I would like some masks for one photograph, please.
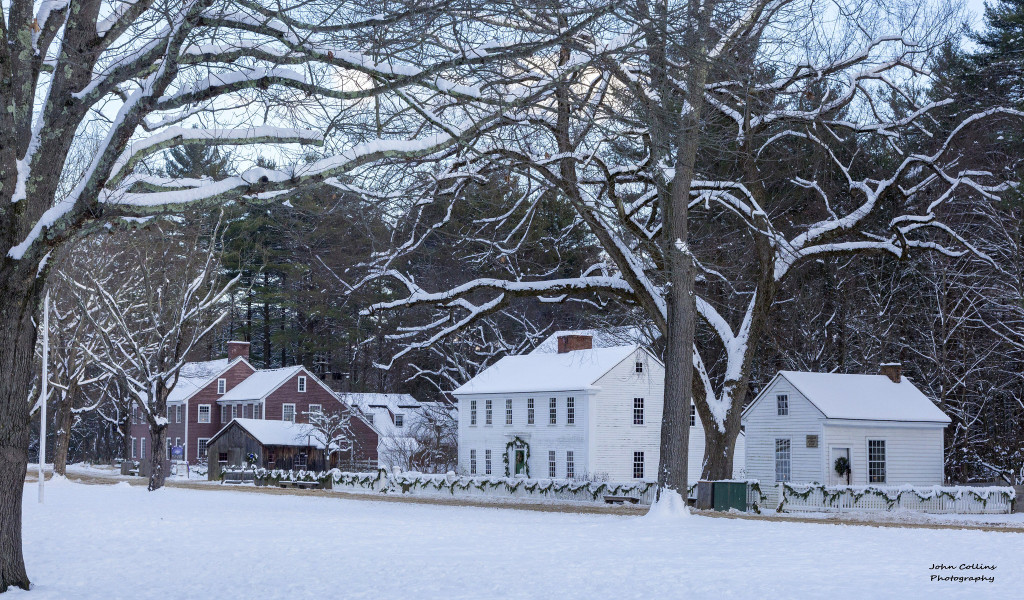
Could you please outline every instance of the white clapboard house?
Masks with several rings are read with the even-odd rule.
[[[899,364],[886,364],[879,375],[845,374],[780,371],[745,410],[742,417],[746,435],[746,475],[762,482],[822,483],[832,485],[940,485],[944,479],[944,448],[943,431],[951,420],[910,381],[903,377]],[[850,470],[842,475],[834,467],[841,456]]]
[[[592,335],[558,335],[556,352],[504,357],[452,393],[458,401],[459,469],[466,474],[544,478],[591,478],[621,481],[632,479],[655,479],[659,456],[664,384],[664,364],[639,344],[594,348]],[[695,415],[691,416],[690,460],[689,469],[691,482],[699,478],[704,448],[703,430]],[[739,446],[737,456],[742,470],[743,446]]]

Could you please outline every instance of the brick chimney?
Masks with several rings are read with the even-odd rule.
[[[901,383],[902,367],[901,363],[884,363],[880,365],[880,373],[890,378],[895,383]]]
[[[558,354],[581,350],[585,350],[592,349],[593,345],[593,337],[589,335],[562,335],[557,338],[558,344]]]
[[[242,357],[248,360],[249,358],[250,342],[238,341],[229,341],[227,344],[228,357],[229,361],[233,361],[236,357]]]

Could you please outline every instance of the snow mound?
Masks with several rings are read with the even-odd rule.
[[[652,521],[667,521],[676,520],[689,517],[690,513],[686,502],[678,492],[671,490],[662,490],[659,499],[652,505],[645,518]]]

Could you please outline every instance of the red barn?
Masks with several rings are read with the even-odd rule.
[[[207,459],[207,442],[234,418],[280,420],[308,424],[308,412],[330,411],[335,407],[347,409],[330,389],[301,365],[276,369],[257,370],[248,362],[249,342],[228,342],[228,357],[212,361],[189,363],[183,366],[176,386],[168,398],[167,415],[168,420],[166,456],[170,457],[172,446],[183,446],[183,459],[193,464]],[[357,439],[354,461],[377,461],[378,432],[356,412],[352,420],[352,429]],[[136,414],[131,428],[132,442],[132,457],[141,460],[154,450],[149,440],[148,424]]]

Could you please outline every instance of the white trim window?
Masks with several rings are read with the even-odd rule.
[[[548,472],[548,476],[551,478],[556,478],[557,456],[555,450],[550,450],[548,454],[548,465],[549,467]]]
[[[690,409],[690,413],[689,417],[690,423],[690,427],[696,427],[696,413],[695,404],[691,402]]]
[[[566,450],[566,479],[574,479],[575,475],[574,450]]]
[[[492,451],[489,449],[485,449],[485,475],[492,475]]]
[[[574,397],[566,397],[566,421],[567,425],[575,425],[575,404]]]
[[[317,414],[322,415],[323,413],[322,404],[310,404],[308,412],[310,415]]]
[[[788,395],[782,394],[776,395],[777,403],[777,416],[789,416],[789,410]]]
[[[139,456],[140,460],[146,460],[146,437],[139,438],[140,445]]]
[[[229,407],[225,405],[220,405],[220,423],[223,424],[227,423],[228,419],[227,416],[229,413]]]
[[[238,418],[238,412],[239,406],[235,404],[231,405],[231,419],[234,420],[232,419]]]
[[[527,425],[535,425],[535,406],[533,398],[527,398]]]
[[[179,437],[175,437],[175,441],[174,446],[181,446],[181,438]]]
[[[550,398],[549,403],[549,424],[553,425],[557,424],[557,398]]]
[[[300,393],[306,393],[306,376],[298,376],[297,381],[297,391]]]
[[[644,408],[644,398],[638,397],[633,398],[633,425],[644,425],[645,421]]]
[[[485,425],[492,425],[493,421],[493,402],[490,398],[485,401]]]
[[[633,456],[633,479],[643,479],[644,475],[644,471],[645,453],[642,451],[634,451]]]
[[[505,425],[512,425],[513,421],[513,416],[512,399],[506,399],[505,404]]]
[[[202,459],[208,457],[208,446],[209,438],[199,438],[197,443],[198,447],[198,457]]]
[[[477,400],[470,400],[470,425],[473,426],[477,425]]]
[[[167,439],[166,437],[166,442],[165,459],[170,460],[171,456],[172,440],[169,436]]]
[[[131,439],[131,456],[132,460],[137,458],[136,447],[137,446],[136,441],[137,438],[133,437]]]
[[[175,422],[177,423],[181,423],[182,421],[182,405],[180,404],[176,406],[176,413]]]
[[[217,381],[217,394],[222,395],[226,393],[226,378],[219,378]]]
[[[638,360],[636,361],[635,362],[635,373],[640,374],[644,373],[644,364],[642,361]]]
[[[474,449],[470,449],[469,454],[469,461],[470,465],[469,467],[470,471],[470,475],[477,475],[477,451]]]
[[[868,440],[868,483],[886,483],[886,444],[885,440]]]
[[[257,404],[253,404],[253,418],[256,419],[261,419],[261,405]]]
[[[787,438],[780,438],[775,440],[775,478],[777,482],[787,482],[791,480],[791,440]]]
[[[197,423],[211,423],[211,404],[199,404],[198,407],[198,412]]]
[[[282,420],[285,421],[295,422],[295,403],[283,403],[282,406]]]
[[[395,417],[394,422],[396,428],[404,428],[404,414],[395,413]]]

